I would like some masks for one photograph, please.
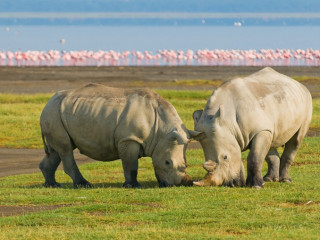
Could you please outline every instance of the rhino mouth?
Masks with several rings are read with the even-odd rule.
[[[159,188],[168,187],[172,187],[173,185],[174,184],[169,184],[168,182],[161,180],[159,176],[157,175],[159,174],[155,174],[159,185]]]
[[[185,175],[185,176],[182,180],[180,185],[178,186],[193,186],[193,182],[192,178],[187,175]]]
[[[193,184],[193,182],[191,178],[187,175],[181,180],[181,183],[175,186],[192,186]],[[176,184],[171,184],[166,181],[161,180],[158,176],[157,174],[156,177],[158,181],[159,186],[160,188],[167,187],[171,187],[175,185]]]
[[[214,177],[213,173],[209,172],[211,173],[207,173],[203,179],[195,181],[192,183],[196,186],[216,186],[235,187],[241,187],[245,185],[245,183],[244,178],[241,178],[241,176],[237,176],[234,178],[227,178],[223,179],[219,178],[214,178]]]

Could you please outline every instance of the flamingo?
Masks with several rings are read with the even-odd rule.
[[[258,51],[254,49],[245,50],[237,49],[226,50],[224,49],[199,49],[195,51],[189,49],[186,51],[181,50],[163,49],[154,54],[149,51],[125,51],[121,52],[112,50],[106,51],[102,50],[94,51],[81,50],[81,51],[61,51],[56,50],[42,51],[18,51],[14,52],[8,51],[0,51],[0,65],[7,65],[25,66],[34,65],[61,65],[66,66],[73,65],[77,65],[81,66],[86,65],[141,65],[157,65],[161,64],[170,65],[259,65],[301,65],[320,66],[320,49],[306,49],[261,49]]]

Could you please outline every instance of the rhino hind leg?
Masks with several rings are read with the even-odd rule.
[[[279,181],[279,177],[280,159],[279,154],[276,148],[271,148],[267,155],[266,160],[268,164],[268,171],[266,175],[264,176],[263,180],[267,182],[277,182]]]
[[[73,150],[69,150],[69,151],[63,153],[59,153],[59,155],[62,161],[64,170],[66,174],[67,174],[72,178],[74,186],[74,188],[84,187],[87,188],[91,188],[92,186],[92,184],[85,179],[80,172],[78,167],[75,161],[73,153]]]
[[[141,184],[137,181],[138,165],[138,161],[140,153],[140,144],[134,141],[128,140],[120,142],[118,147],[119,155],[122,161],[122,164],[124,172],[125,182],[123,183],[123,187],[126,188],[141,188]]]
[[[57,187],[61,187],[61,185],[55,181],[55,173],[57,168],[61,161],[61,160],[57,152],[50,148],[49,149],[49,154],[45,156],[39,165],[39,167],[42,172],[45,179],[44,187],[53,187],[53,188]]]
[[[289,169],[297,153],[301,143],[307,131],[308,130],[304,131],[303,129],[299,129],[299,130],[285,145],[285,147],[282,155],[280,159],[280,182],[292,182],[292,180],[289,175]]]
[[[271,133],[268,131],[262,131],[256,135],[252,140],[250,150],[247,161],[247,174],[246,185],[250,187],[258,188],[262,188],[264,186],[264,182],[263,180],[261,171],[263,162],[270,148],[272,137]]]

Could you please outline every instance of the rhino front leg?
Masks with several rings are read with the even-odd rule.
[[[258,133],[253,139],[251,143],[250,150],[247,161],[247,176],[246,185],[251,187],[260,188],[264,186],[264,182],[263,180],[261,171],[263,162],[270,148],[272,137],[271,133],[268,131],[263,131],[259,133]]]
[[[73,150],[71,150],[64,153],[59,153],[59,155],[62,161],[64,170],[66,174],[67,174],[72,178],[73,182],[75,188],[82,187],[92,187],[92,184],[85,179],[84,178],[80,172],[78,167],[75,161],[73,153]]]
[[[134,141],[128,140],[119,143],[118,149],[119,151],[119,155],[122,161],[122,164],[124,172],[125,181],[123,185],[123,187],[128,188],[140,188],[141,186],[137,180],[138,164],[139,155],[140,151],[140,144]]]
[[[280,160],[279,155],[277,149],[273,148],[268,152],[266,159],[266,160],[268,164],[268,171],[266,175],[264,176],[263,180],[267,182],[275,182],[279,181],[279,174]]]
[[[39,167],[42,172],[45,179],[44,187],[53,187],[53,188],[57,187],[61,187],[61,185],[55,181],[55,173],[57,168],[61,161],[61,160],[57,152],[52,149],[53,148],[48,147],[49,151],[49,154],[45,156],[39,165]]]
[[[280,182],[292,182],[292,180],[289,175],[289,169],[297,153],[302,140],[305,134],[302,134],[300,129],[285,145],[284,151],[281,157],[280,162]]]

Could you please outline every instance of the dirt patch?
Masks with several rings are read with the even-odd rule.
[[[41,171],[38,166],[44,155],[44,150],[40,149],[18,149],[0,148],[0,177],[3,177],[11,175],[24,174],[37,173]],[[77,151],[73,151],[78,165],[87,163],[95,161],[84,155],[82,155]],[[62,165],[61,163],[58,169],[62,170]]]
[[[33,206],[4,206],[0,205],[0,217],[12,216],[17,215],[21,215],[33,212],[37,212],[44,211],[53,210],[64,207],[69,206],[67,205],[51,205]]]
[[[318,161],[305,161],[301,162],[293,162],[291,166],[296,166],[311,165],[320,165],[320,162]]]
[[[40,171],[38,166],[44,156],[44,150],[40,149],[18,149],[4,148],[0,148],[0,178],[3,177],[13,175],[22,174],[39,173]],[[74,155],[78,165],[88,163],[96,161],[84,155],[80,154],[78,150],[74,150]],[[193,149],[200,148],[200,144],[197,142],[191,142],[188,146],[188,148]],[[61,163],[57,169],[62,170],[62,164]]]
[[[310,128],[308,131],[307,136],[310,137],[319,137],[320,135],[320,129],[314,128]]]
[[[162,66],[153,66],[141,67],[129,66],[127,67],[0,67],[0,92],[5,93],[38,93],[55,92],[59,90],[78,87],[90,82],[100,83],[115,87],[139,87],[158,88],[181,89],[213,89],[223,81],[237,77],[243,77],[255,72],[263,68],[259,66],[240,66],[236,67],[222,66],[172,66],[168,67]],[[306,85],[313,95],[319,97],[320,87],[319,81],[315,80],[320,77],[320,67],[282,67],[273,67],[276,71],[292,77],[300,77],[309,76],[310,80],[304,78],[303,84]],[[193,80],[195,84],[188,84]],[[200,82],[196,80],[205,80]]]

